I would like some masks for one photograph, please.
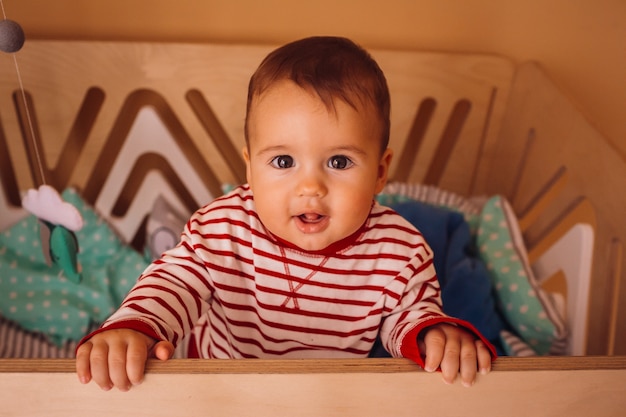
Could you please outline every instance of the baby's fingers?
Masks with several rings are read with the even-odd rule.
[[[456,379],[462,366],[461,355],[462,346],[457,338],[447,338],[444,350],[443,358],[440,366],[444,382],[451,385]]]
[[[462,384],[467,387],[472,386],[475,382],[477,371],[477,344],[472,336],[468,334],[463,334],[460,339],[460,366],[459,370]]]
[[[423,351],[425,355],[424,365],[424,369],[429,372],[434,372],[439,368],[444,356],[444,351],[446,344],[446,337],[444,332],[437,327],[433,327],[429,329],[424,338],[423,345]]]
[[[430,327],[424,338],[425,350],[425,370],[430,372],[434,371],[438,368],[440,368],[444,382],[451,385],[455,380],[460,370],[460,356],[461,344],[456,332],[456,328],[444,324]]]
[[[491,371],[492,363],[492,357],[491,352],[484,342],[480,340],[476,340],[475,342],[477,354],[478,365],[478,369],[481,374],[486,374]]]
[[[88,344],[91,345],[91,349],[89,353],[89,367],[92,379],[102,390],[110,390],[114,385],[109,375],[109,363],[108,359],[109,351],[109,345],[102,343],[95,344],[91,342],[88,342],[84,345]]]
[[[148,347],[146,344],[133,342],[135,343],[129,343],[126,354],[125,373],[131,385],[138,385],[143,381],[145,370],[145,366],[148,353]]]
[[[108,365],[110,379],[114,386],[123,391],[128,391],[131,386],[131,382],[126,368],[129,366],[128,355],[129,345],[121,341],[110,345],[109,344]],[[92,362],[93,360],[93,353],[92,355]]]
[[[166,341],[158,341],[155,345],[152,350],[152,356],[159,359],[164,361],[170,359],[174,355],[175,349],[174,345],[170,342]]]
[[[79,380],[82,384],[86,384],[90,382],[92,378],[90,367],[90,354],[92,346],[90,342],[86,342],[85,344],[81,345],[78,349],[76,353],[76,372]]]

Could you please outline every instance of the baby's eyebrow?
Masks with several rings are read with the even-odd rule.
[[[367,153],[365,150],[359,147],[350,145],[348,146],[339,146],[333,149],[332,151],[338,153],[346,152],[349,153],[355,153],[361,155],[366,155]]]
[[[276,145],[272,146],[267,146],[269,147],[259,149],[256,153],[257,155],[261,155],[271,153],[271,154],[282,153],[289,153],[289,149],[287,146],[283,145]]]

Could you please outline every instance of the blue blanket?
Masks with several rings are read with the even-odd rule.
[[[475,246],[475,238],[471,234],[469,225],[462,214],[449,209],[411,200],[389,205],[411,223],[422,233],[434,252],[434,263],[442,291],[444,313],[471,322],[497,349],[500,356],[504,353],[500,347],[500,330],[508,329],[497,308],[490,276]],[[386,356],[378,344],[369,356]]]

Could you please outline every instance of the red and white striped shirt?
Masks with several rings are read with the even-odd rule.
[[[384,346],[391,355],[410,357],[421,363],[417,346],[417,334],[423,327],[442,321],[458,323],[475,331],[470,324],[444,315],[431,250],[415,228],[391,209],[374,204],[366,222],[355,234],[320,252],[305,252],[277,238],[267,231],[257,216],[251,191],[246,184],[198,210],[191,218],[182,234],[180,243],[146,269],[119,309],[104,324],[101,330],[120,327],[136,329],[157,339],[179,343],[185,335],[193,334],[193,349],[203,358],[367,357],[379,332]]]

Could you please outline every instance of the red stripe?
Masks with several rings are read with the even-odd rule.
[[[184,311],[186,317],[186,321],[189,328],[192,328],[195,322],[190,313],[190,312],[180,294],[167,287],[160,285],[151,284],[140,287],[143,288],[149,288],[159,291],[169,294],[175,297],[181,310]],[[154,300],[161,300],[160,304],[165,303],[165,308],[177,317],[180,326],[183,327],[183,319],[178,312],[171,311],[171,305],[160,298],[160,297]],[[127,301],[138,300],[152,299],[153,296],[149,297],[146,296],[130,297]],[[193,300],[197,306],[195,317],[199,317],[201,313],[201,309],[198,301],[194,298]],[[154,297],[156,297],[155,293]]]
[[[292,292],[288,291],[260,285],[256,285],[256,289],[264,293],[279,295],[287,297],[295,297],[302,299],[314,301],[357,306],[371,306],[376,303],[373,301],[368,301],[353,299],[332,298],[317,296],[299,292],[294,295]],[[254,296],[254,292],[250,291],[247,293]],[[229,290],[229,288],[224,286],[223,290]]]
[[[357,335],[378,328],[378,325],[360,329],[354,329],[350,331],[342,331],[331,329],[326,329],[307,327],[290,324],[276,322],[267,320],[259,316],[256,309],[252,306],[248,305],[239,305],[221,300],[221,303],[228,308],[239,311],[246,311],[254,313],[259,321],[270,328],[285,330],[304,333],[310,333],[323,335],[345,337]],[[259,304],[266,309],[276,311],[280,311],[293,316],[315,317],[346,322],[356,322],[355,317],[335,315],[299,310],[292,310],[288,308],[284,308],[269,306],[265,304]],[[236,320],[226,315],[225,319],[232,325],[248,327],[252,327],[260,331],[261,329],[254,323],[244,321]]]
[[[283,356],[294,352],[303,351],[320,350],[329,351],[338,351],[351,353],[357,355],[367,355],[370,350],[366,350],[351,348],[341,348],[329,345],[308,345],[304,344],[300,346],[295,346],[280,350],[270,349],[263,346],[258,340],[250,338],[242,338],[234,336],[234,339],[243,344],[251,345],[256,347],[266,355]],[[250,354],[242,354],[243,357],[252,358],[257,356]]]
[[[139,312],[148,317],[153,317],[157,320],[155,320],[151,323],[156,326],[161,334],[162,335],[167,338],[168,334],[167,330],[158,322],[160,319],[158,316],[139,305],[135,303],[130,303],[125,306]],[[178,339],[178,335],[174,334],[171,342],[176,345]]]

